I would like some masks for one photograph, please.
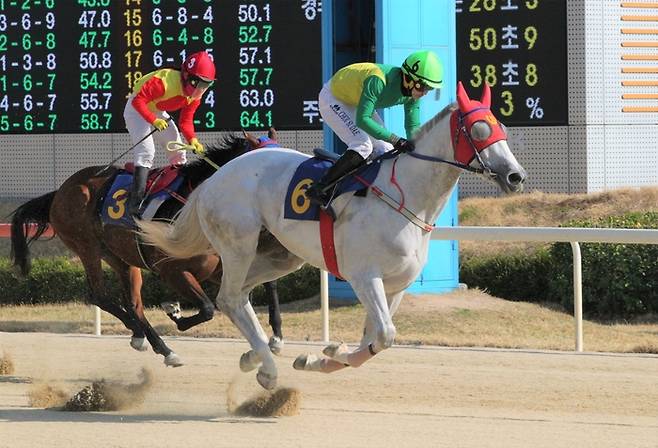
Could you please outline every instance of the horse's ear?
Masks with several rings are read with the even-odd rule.
[[[258,139],[254,137],[243,129],[244,138],[249,144],[251,148],[255,148],[259,147],[260,143]]]
[[[482,96],[480,101],[485,107],[490,108],[491,104],[491,91],[489,85],[485,81]]]
[[[268,137],[272,140],[277,141],[277,132],[275,128],[274,127],[270,127],[268,131]]]
[[[457,97],[458,103],[460,110],[465,111],[469,110],[470,106],[470,100],[465,90],[461,81],[459,81],[457,87]]]

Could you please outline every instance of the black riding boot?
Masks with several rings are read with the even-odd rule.
[[[310,201],[318,204],[322,206],[326,205],[330,198],[330,190],[324,191],[326,188],[334,183],[344,175],[350,172],[363,164],[365,160],[358,152],[351,150],[347,150],[328,170],[323,177],[319,181],[312,184],[306,189],[306,195]]]
[[[140,166],[135,166],[133,176],[133,181],[130,196],[129,195],[128,213],[134,217],[140,217],[140,206],[144,197],[149,168]]]

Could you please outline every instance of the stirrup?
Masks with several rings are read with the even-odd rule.
[[[313,183],[307,188],[305,193],[306,197],[310,200],[310,202],[320,206],[325,208],[330,199],[330,197],[327,193],[322,191],[325,186],[318,183]]]

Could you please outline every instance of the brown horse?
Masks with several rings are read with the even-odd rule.
[[[148,269],[158,274],[164,283],[198,306],[200,312],[188,317],[182,317],[179,307],[162,304],[181,332],[213,318],[215,306],[201,287],[200,282],[209,281],[218,284],[221,279],[221,260],[215,255],[202,255],[184,259],[172,259],[153,246],[144,245],[135,237],[134,227],[104,224],[101,219],[100,210],[116,176],[123,171],[114,166],[95,166],[82,169],[67,179],[59,189],[28,201],[13,212],[11,227],[11,258],[26,276],[30,269],[29,244],[41,236],[50,224],[58,236],[80,259],[84,267],[89,287],[89,302],[118,318],[132,332],[131,347],[141,351],[148,349],[143,338],[147,338],[155,353],[163,355],[167,366],[182,366],[180,358],[167,346],[145,317],[141,295],[142,280],[141,269]],[[198,160],[178,168],[183,179],[180,187],[160,207],[152,219],[171,220],[194,188],[214,173],[216,168],[204,160]],[[257,139],[244,132],[244,137],[228,136],[216,146],[208,146],[205,157],[219,167],[251,149],[276,144],[276,132],[271,128],[268,139]],[[264,284],[269,300],[269,321],[274,334],[269,344],[273,352],[278,353],[283,345],[281,323],[276,282]],[[117,273],[122,289],[122,301],[117,301],[105,292],[101,259]],[[126,195],[116,198],[117,211],[125,212]],[[276,246],[276,241],[264,235],[262,244]],[[29,224],[36,224],[36,232],[28,238]]]

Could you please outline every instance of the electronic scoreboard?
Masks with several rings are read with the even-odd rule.
[[[123,112],[127,96],[140,76],[161,67],[179,67],[187,54],[204,49],[213,56],[217,69],[217,80],[205,95],[194,119],[197,131],[252,129],[265,129],[272,125],[279,129],[321,129],[316,95],[321,87],[321,7],[318,0],[273,0],[269,1],[205,0],[0,0],[0,134],[124,132]]]
[[[566,37],[567,33],[566,0],[457,0],[457,39],[458,79],[462,81],[472,97],[478,96],[485,81],[493,88],[492,110],[508,126],[535,126],[542,125],[559,126],[568,124],[567,47]]]

